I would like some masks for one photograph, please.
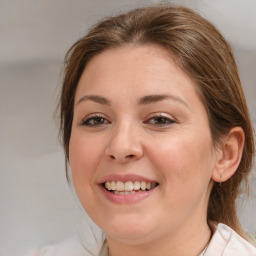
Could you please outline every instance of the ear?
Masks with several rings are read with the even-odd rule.
[[[241,160],[242,155],[243,151],[245,137],[243,129],[240,127],[235,127],[230,130],[230,131],[228,135],[223,139],[221,148],[218,150],[217,155],[216,165],[214,170],[212,174],[212,180],[216,182],[224,182],[226,181],[234,174],[238,167]]]

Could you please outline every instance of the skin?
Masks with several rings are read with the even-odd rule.
[[[171,255],[176,256],[199,255],[210,239],[211,232],[207,224],[207,204],[213,183],[212,178],[214,173],[216,179],[220,179],[220,171],[225,163],[218,160],[226,154],[214,148],[209,126],[207,114],[203,104],[196,92],[193,82],[175,63],[169,53],[161,47],[152,45],[144,46],[136,46],[128,45],[108,50],[96,56],[88,63],[79,81],[75,97],[74,114],[70,143],[70,161],[73,183],[80,202],[93,220],[106,234],[110,250],[112,256],[145,255]],[[120,204],[112,202],[105,197],[99,185],[99,181],[105,176],[111,174],[138,174],[148,179],[156,181],[159,185],[147,198],[134,203]],[[137,103],[144,97],[149,95],[169,95],[170,97],[152,102]],[[89,94],[104,97],[108,102],[88,98]]]

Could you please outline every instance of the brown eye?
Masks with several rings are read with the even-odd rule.
[[[163,126],[170,125],[176,122],[170,118],[163,116],[159,115],[161,116],[155,116],[150,118],[145,122],[152,125]]]
[[[85,118],[87,119],[83,120],[82,125],[89,126],[89,127],[98,126],[106,124],[110,123],[109,122],[109,121],[103,117],[99,116],[92,116],[94,117]]]

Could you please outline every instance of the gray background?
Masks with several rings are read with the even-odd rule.
[[[80,224],[81,215],[79,207],[73,194],[66,183],[64,171],[64,157],[57,138],[57,125],[53,118],[53,114],[60,85],[60,75],[63,57],[69,46],[85,33],[88,27],[101,17],[116,14],[151,1],[119,0],[92,0],[0,0],[0,146],[0,256],[12,256],[25,255],[29,248],[57,242],[76,232],[77,228]],[[210,20],[218,27],[232,44],[238,63],[254,125],[256,120],[256,0],[207,0],[203,1],[173,1],[193,8]],[[241,199],[239,206],[239,211],[244,228],[251,232],[256,232],[256,201],[255,194],[256,181],[255,174],[250,177],[251,189],[251,197],[247,200]]]

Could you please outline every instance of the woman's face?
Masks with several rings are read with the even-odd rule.
[[[191,227],[206,220],[207,203],[211,187],[211,175],[216,165],[216,157],[210,132],[206,110],[197,93],[192,81],[174,62],[166,50],[160,47],[152,46],[127,46],[108,50],[94,57],[87,65],[80,79],[75,96],[74,113],[70,143],[70,161],[73,183],[77,194],[83,206],[93,220],[105,231],[107,236],[131,243],[136,243],[149,241],[173,234],[180,228]]]

